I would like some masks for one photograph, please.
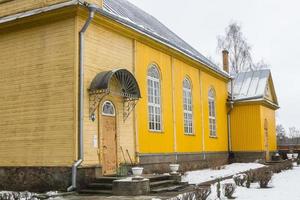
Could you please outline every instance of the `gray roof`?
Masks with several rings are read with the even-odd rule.
[[[125,0],[104,0],[104,12],[101,14],[109,14],[109,17],[113,17],[117,21],[128,26],[145,34],[160,42],[165,44],[187,55],[197,61],[204,64],[208,67],[212,69],[222,75],[228,77],[228,74],[222,70],[216,65],[192,47],[187,43],[168,28],[155,18],[141,9],[137,7],[131,3]]]
[[[261,69],[263,70],[259,70],[244,72],[239,73],[234,77],[233,84],[233,96],[234,100],[246,100],[263,98],[265,94],[265,92],[270,75],[270,70],[268,69]]]

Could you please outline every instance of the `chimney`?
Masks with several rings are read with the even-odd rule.
[[[223,70],[227,72],[228,74],[229,72],[229,58],[228,57],[229,53],[225,48],[222,52],[223,60]]]

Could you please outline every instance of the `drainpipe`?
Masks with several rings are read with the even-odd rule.
[[[77,169],[83,161],[84,154],[83,151],[83,130],[84,108],[84,66],[83,61],[84,57],[83,53],[84,49],[84,34],[94,17],[97,6],[93,4],[90,4],[87,6],[89,11],[89,16],[79,33],[79,101],[78,122],[78,147],[79,145],[78,154],[78,159],[72,166],[72,185],[67,188],[67,191],[72,191],[76,189],[77,173]]]
[[[229,160],[233,159],[232,147],[231,138],[231,111],[232,111],[234,106],[233,95],[233,78],[230,78],[230,88],[231,94],[229,100],[229,109],[227,113],[227,120],[228,136],[228,148],[229,156]]]

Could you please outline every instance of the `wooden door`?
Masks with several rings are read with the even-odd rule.
[[[108,101],[107,101],[103,103],[102,111],[101,124],[102,128],[103,140],[102,146],[103,158],[102,168],[104,176],[105,175],[112,175],[116,174],[117,166],[117,153],[116,132],[116,120],[114,107],[112,103]]]
[[[268,128],[268,123],[267,119],[265,119],[264,124],[264,134],[265,150],[265,158],[267,162],[270,158],[269,147],[269,143]]]

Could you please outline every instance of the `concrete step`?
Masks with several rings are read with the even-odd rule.
[[[150,182],[161,181],[166,180],[170,180],[170,176],[168,175],[153,175],[155,176],[151,175],[149,176],[144,176],[144,177],[149,179]]]
[[[173,180],[164,180],[160,181],[150,182],[150,186],[151,188],[164,186],[168,185],[172,185],[173,184],[174,186],[175,181]]]
[[[112,188],[112,183],[103,183],[93,182],[95,183],[91,183],[86,187],[89,189],[96,189],[111,190]]]
[[[82,194],[95,194],[110,195],[112,194],[112,190],[102,190],[88,189],[82,189],[84,190],[80,190],[79,193]]]
[[[166,192],[179,191],[187,187],[189,185],[187,184],[179,184],[177,185],[167,186],[165,187],[151,188],[151,192],[154,193]]]
[[[93,182],[98,183],[111,183],[115,180],[117,180],[121,178],[119,177],[98,177],[100,178],[96,178]]]

